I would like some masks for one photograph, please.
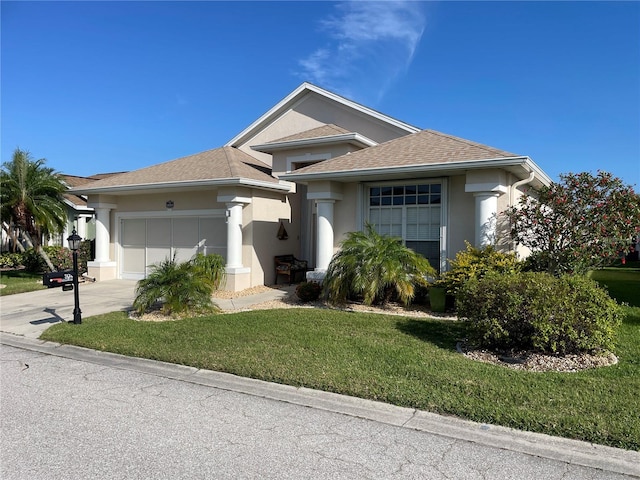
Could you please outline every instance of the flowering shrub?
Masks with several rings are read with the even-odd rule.
[[[73,266],[72,251],[66,247],[56,246],[44,246],[43,249],[51,261],[56,270],[71,270]],[[32,248],[25,251],[22,255],[24,268],[30,272],[41,273],[49,270],[43,258],[35,249]],[[91,241],[82,241],[78,253],[78,269],[81,274],[87,271],[87,263],[90,259]]]
[[[621,180],[605,172],[598,172],[597,177],[587,173],[560,175],[561,181],[539,189],[537,197],[526,195],[521,198],[518,205],[508,209],[505,214],[511,223],[511,235],[516,242],[531,249],[536,256],[530,263],[532,267],[558,275],[565,273],[583,273],[590,269],[599,267],[628,252],[630,247],[630,239],[640,233],[640,195],[636,194],[632,187],[624,185]]]
[[[597,283],[583,276],[569,276],[555,277],[546,273],[526,272],[507,275],[489,274],[481,279],[471,279],[463,285],[456,299],[459,316],[469,322],[471,340],[481,346],[499,350],[520,349],[560,354],[613,350],[615,334],[623,315],[620,307]]]
[[[449,260],[450,268],[434,285],[446,288],[447,294],[456,295],[464,283],[471,278],[481,278],[490,272],[505,273],[514,273],[520,271],[520,263],[517,259],[514,253],[503,253],[498,251],[492,246],[488,246],[481,248],[475,248],[466,241],[466,250],[457,253],[455,259]]]
[[[0,256],[0,268],[6,268],[13,269],[18,267],[22,265],[23,259],[23,255],[20,253],[2,253]]]

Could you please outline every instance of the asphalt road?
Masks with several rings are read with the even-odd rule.
[[[640,454],[462,421],[328,393],[271,384],[213,372],[102,353],[3,334],[0,349],[0,478],[5,479],[252,479],[256,478],[293,479],[532,479],[567,480],[640,478]]]

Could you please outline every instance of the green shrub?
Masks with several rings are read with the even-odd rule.
[[[41,273],[49,270],[44,260],[38,252],[34,248],[30,248],[23,252],[23,264],[27,272],[34,273]]]
[[[378,234],[372,225],[367,224],[364,231],[349,232],[346,239],[342,242],[340,251],[332,258],[323,282],[324,293],[329,302],[336,304],[344,303],[347,299],[362,296],[364,305],[383,304],[395,298],[407,305],[414,299],[416,285],[427,285],[426,277],[437,275],[435,270],[426,258],[402,244],[401,239]]]
[[[472,278],[479,279],[483,277],[490,272],[494,272],[506,274],[515,273],[520,271],[521,264],[514,253],[505,253],[497,251],[494,246],[487,246],[483,248],[475,248],[466,241],[466,250],[457,253],[455,259],[449,261],[450,269],[442,275],[440,279],[436,282],[436,286],[444,287],[449,295],[456,295],[465,282]]]
[[[159,304],[163,314],[175,316],[213,312],[217,310],[217,306],[212,302],[211,296],[224,277],[224,260],[218,255],[207,256],[198,254],[192,260],[180,263],[176,261],[176,253],[172,259],[167,258],[163,261],[151,266],[149,276],[137,282],[133,307],[137,314],[142,314]]]
[[[44,246],[43,249],[48,256],[56,270],[71,270],[73,266],[72,251],[66,247],[58,246]],[[23,264],[26,271],[34,273],[41,273],[49,270],[45,261],[39,253],[34,248],[30,248],[23,253]],[[87,271],[87,263],[91,258],[91,241],[87,240],[81,242],[78,252],[78,269],[81,274]]]
[[[8,252],[0,254],[0,268],[5,268],[14,269],[20,267],[23,263],[23,254],[19,253]]]
[[[456,299],[458,315],[468,321],[471,340],[482,346],[495,349],[523,349],[559,354],[613,350],[616,331],[622,320],[622,310],[596,282],[581,276],[564,276],[557,278],[545,273],[526,272],[506,275],[490,274],[481,279],[471,279],[462,286]]]
[[[318,299],[322,291],[322,287],[319,283],[312,281],[308,282],[302,282],[297,286],[295,291],[297,296],[301,301],[305,302],[309,302],[314,301]]]

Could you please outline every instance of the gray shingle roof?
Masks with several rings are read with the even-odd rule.
[[[295,174],[339,172],[380,168],[400,167],[414,165],[447,163],[463,161],[517,157],[518,155],[502,150],[432,130],[424,130],[408,135],[362,150],[321,162],[296,170]]]
[[[346,134],[347,133],[354,133],[347,130],[334,124],[327,124],[321,126],[271,141],[266,143],[267,146],[271,143],[279,143],[283,142],[301,140]]]
[[[269,166],[249,155],[233,147],[221,147],[137,170],[111,176],[82,187],[81,191],[88,191],[92,189],[102,189],[106,187],[142,186],[155,184],[213,180],[236,179],[245,179],[278,184],[278,180],[271,176],[271,170]]]

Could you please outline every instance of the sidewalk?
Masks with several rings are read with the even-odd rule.
[[[0,297],[0,331],[37,339],[41,333],[55,323],[73,320],[74,299],[72,291],[65,292],[58,288],[49,289]],[[79,287],[79,300],[83,318],[115,311],[125,311],[130,309],[133,303],[136,280],[109,280],[95,283],[81,283]],[[292,292],[295,286],[284,285],[261,293],[229,299],[215,298],[215,303],[222,309],[226,311],[243,310],[257,304],[283,297]]]

